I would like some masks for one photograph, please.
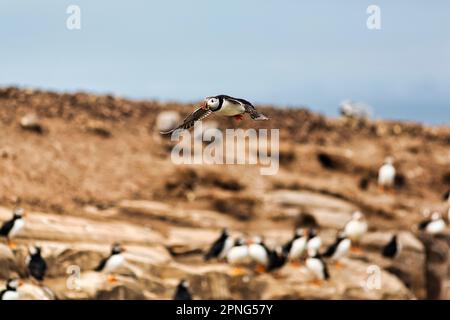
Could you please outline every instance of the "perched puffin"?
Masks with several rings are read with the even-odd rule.
[[[247,243],[241,238],[237,238],[235,241],[234,246],[228,250],[226,255],[226,259],[229,264],[234,266],[234,269],[232,271],[232,275],[239,276],[246,272],[240,266],[251,264],[252,260],[249,253],[249,247]]]
[[[184,279],[180,281],[176,289],[176,291],[174,295],[173,300],[192,300],[192,297],[189,291],[189,282]]]
[[[22,208],[16,208],[13,212],[13,217],[2,225],[0,229],[0,235],[6,238],[9,246],[14,249],[15,245],[11,239],[17,235],[23,228],[25,226],[25,222],[24,217],[26,217],[26,214]]]
[[[269,120],[266,116],[256,110],[256,109],[250,102],[246,100],[225,95],[218,95],[216,96],[206,97],[199,108],[184,119],[183,123],[173,129],[160,133],[163,134],[169,134],[179,129],[188,129],[194,126],[195,122],[203,119],[214,113],[225,116],[232,117],[239,121],[242,120],[244,114],[248,113],[252,119],[257,121],[264,120]]]
[[[281,246],[277,246],[274,250],[270,250],[269,253],[269,259],[268,264],[266,270],[268,272],[274,271],[283,267],[287,260],[286,254]]]
[[[209,250],[205,256],[204,257],[205,261],[207,261],[213,258],[217,258],[220,260],[225,258],[228,251],[234,245],[234,241],[230,236],[226,228],[222,232],[222,233],[218,239],[212,244]]]
[[[314,277],[314,278],[313,282],[316,284],[321,285],[323,280],[328,280],[330,277],[327,265],[318,252],[313,249],[309,249],[308,252],[308,257],[306,260],[306,267],[311,273]]]
[[[17,290],[21,285],[21,284],[20,280],[16,279],[9,279],[6,284],[6,289],[2,290],[0,293],[0,300],[20,300],[20,295],[18,291]]]
[[[112,283],[117,281],[116,277],[111,273],[124,264],[125,260],[124,256],[122,254],[126,249],[116,242],[112,247],[111,252],[109,256],[101,260],[100,264],[95,268],[95,271],[100,272],[104,272],[108,274],[108,281]]]
[[[252,262],[256,263],[256,271],[260,273],[265,272],[269,263],[269,259],[270,251],[265,244],[262,238],[260,237],[255,237],[251,242],[248,247],[249,255]]]
[[[307,242],[306,246],[307,250],[312,251],[318,252],[320,249],[322,245],[322,241],[321,239],[314,228],[310,228],[308,232]]]
[[[359,246],[360,241],[362,237],[368,230],[368,226],[363,214],[359,211],[353,212],[352,218],[346,225],[344,231],[347,237],[351,240],[352,244],[352,251],[360,251]]]
[[[35,279],[40,282],[42,282],[43,281],[47,271],[47,264],[41,254],[41,248],[39,247],[34,247],[29,251],[29,255],[27,258],[26,264],[28,273]]]
[[[389,242],[384,246],[382,250],[382,254],[384,257],[393,259],[394,258],[398,255],[401,250],[401,245],[399,241],[398,240],[398,236],[395,234],[394,234]]]
[[[335,262],[335,264],[338,268],[341,264],[340,263],[340,259],[347,256],[349,251],[351,247],[351,240],[342,232],[337,235],[334,243],[328,247],[323,256],[330,259]]]
[[[395,183],[396,171],[396,170],[393,164],[394,162],[392,157],[387,157],[384,162],[384,163],[380,168],[378,174],[378,185],[383,191],[387,188],[393,188]]]
[[[300,228],[295,231],[293,238],[287,243],[283,247],[283,253],[292,264],[298,266],[300,264],[299,260],[302,256],[304,251],[305,251],[308,239],[307,236],[307,232],[305,228]]]
[[[423,231],[426,233],[433,235],[439,234],[443,232],[446,227],[446,224],[444,220],[438,212],[434,212],[431,217],[431,219],[429,219],[422,221],[419,225],[419,230]]]

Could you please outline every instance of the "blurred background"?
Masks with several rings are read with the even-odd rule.
[[[190,2],[172,0],[163,2],[136,1],[115,3],[108,1],[28,1],[3,1],[0,5],[0,36],[2,43],[0,54],[0,84],[71,92],[81,90],[97,93],[111,93],[135,99],[152,98],[168,101],[194,102],[205,96],[223,93],[244,97],[256,103],[284,106],[304,106],[327,115],[335,115],[340,102],[346,99],[364,102],[371,106],[376,117],[413,120],[433,124],[448,124],[450,120],[450,26],[448,1],[433,1],[433,6],[425,1],[377,1],[349,0],[344,2],[326,1],[284,1],[282,5],[277,1],[229,1],[220,3],[203,0]],[[366,27],[367,7],[376,3],[381,9],[381,30],[370,30]],[[67,8],[70,4],[81,7],[81,30],[66,29]]]

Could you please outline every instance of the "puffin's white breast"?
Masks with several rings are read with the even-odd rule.
[[[302,237],[298,239],[296,239],[293,241],[291,249],[289,253],[289,258],[293,260],[298,259],[299,259],[305,250],[307,241],[306,242],[306,237]]]
[[[346,256],[348,253],[350,249],[351,245],[351,240],[349,239],[343,239],[345,240],[340,241],[332,258],[336,260],[337,260]]]
[[[307,269],[311,271],[314,275],[315,277],[319,279],[324,280],[324,268],[323,264],[319,259],[315,258],[308,258],[306,261],[306,265]]]
[[[120,254],[114,254],[116,255],[112,255],[107,261],[104,270],[106,272],[111,272],[123,265],[125,258]]]
[[[244,245],[242,246],[235,246],[230,249],[227,254],[227,259],[228,263],[233,264],[245,264],[250,262],[249,250],[248,246]]]
[[[236,104],[228,102],[225,98],[224,100],[221,109],[216,112],[219,114],[221,114],[227,116],[232,116],[242,114],[246,111],[245,110],[244,106],[240,104]]]
[[[20,296],[19,292],[15,291],[8,291],[4,293],[2,297],[2,300],[20,300]]]
[[[378,184],[381,186],[392,186],[394,185],[396,172],[395,168],[390,164],[385,164],[380,168],[378,178]]]
[[[24,219],[18,219],[16,220],[15,220],[12,228],[8,235],[9,238],[11,238],[15,236],[24,228],[25,224],[25,223]]]
[[[307,242],[307,247],[308,251],[315,251],[315,252],[319,251],[320,248],[322,244],[322,241],[320,237],[318,236],[315,237],[311,239]]]
[[[218,257],[220,259],[221,259],[225,258],[229,250],[233,247],[234,243],[234,240],[230,237],[228,237],[225,241],[224,246]]]
[[[255,262],[259,264],[266,265],[268,264],[268,257],[267,252],[263,246],[259,244],[251,244],[249,247],[249,254],[251,259]]]
[[[364,221],[352,220],[350,221],[349,221],[345,227],[345,232],[350,239],[355,240],[359,240],[362,236],[367,230],[367,223]]]
[[[432,221],[428,224],[426,228],[426,232],[430,234],[438,234],[444,231],[445,227],[446,227],[445,223],[443,219],[437,219],[439,220]]]

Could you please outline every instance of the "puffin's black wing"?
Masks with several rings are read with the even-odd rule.
[[[9,233],[12,228],[13,228],[14,224],[14,219],[12,219],[10,220],[5,222],[0,229],[0,235],[5,237],[8,236]]]
[[[286,260],[286,254],[285,256],[282,252],[280,256],[275,250],[270,250],[269,253],[269,262],[267,267],[267,271],[269,272],[280,268],[285,264]]]
[[[394,235],[387,245],[386,244],[382,251],[382,255],[385,257],[392,258],[396,255],[397,251],[397,239]]]
[[[428,225],[428,224],[432,221],[428,219],[426,220],[425,220],[419,223],[419,227],[418,225],[419,230],[424,230]]]
[[[181,285],[178,285],[176,292],[173,299],[176,300],[192,300],[192,297],[188,289]]]
[[[450,201],[450,188],[443,196],[443,200],[446,201]]]
[[[108,256],[107,258],[103,258],[100,262],[98,266],[94,269],[94,271],[99,272],[103,270],[109,258]]]
[[[335,253],[340,242],[340,239],[336,239],[336,240],[333,244],[329,246],[323,255],[323,256],[328,258],[329,257],[333,256],[334,252]]]
[[[245,112],[249,114],[252,119],[257,121],[262,120],[268,120],[269,118],[264,115],[256,110],[256,108],[248,101],[244,99],[236,98],[229,96],[225,95],[221,95],[221,97],[230,101],[230,102],[234,102],[243,105],[245,109]]]
[[[331,277],[330,276],[327,264],[325,262],[323,259],[320,259],[323,265],[324,270],[323,268],[324,276],[325,280],[327,280]]]
[[[30,275],[34,278],[40,281],[43,281],[47,271],[47,265],[44,259],[40,256],[33,256],[30,261],[28,265],[28,270]]]
[[[162,132],[159,133],[163,134],[169,134],[179,129],[189,129],[194,126],[195,122],[203,119],[210,115],[213,112],[209,109],[198,108],[197,110],[196,110],[184,119],[183,123],[175,128],[168,131]]]
[[[4,294],[9,290],[5,289],[1,291],[0,292],[0,300],[4,300],[3,299]]]
[[[294,241],[293,239],[291,240],[282,246],[282,252],[287,256],[289,253],[292,247],[293,241]]]
[[[221,235],[211,246],[204,258],[206,262],[209,259],[218,257],[220,253],[221,253],[223,249],[225,244],[226,238],[224,235]]]

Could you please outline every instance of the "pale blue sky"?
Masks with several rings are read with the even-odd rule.
[[[0,85],[17,85],[72,92],[78,90],[102,93],[112,93],[136,99],[153,98],[166,100],[197,101],[205,96],[223,93],[242,97],[257,103],[270,103],[282,106],[305,106],[330,115],[335,115],[340,101],[348,98],[373,105],[375,117],[410,119],[432,123],[450,123],[450,1],[442,0],[426,1],[388,0],[306,1],[244,0],[218,1],[153,1],[135,0],[124,1],[88,0],[3,0],[0,4]],[[71,3],[81,6],[81,31],[66,30],[66,9]],[[381,7],[381,30],[373,31],[366,29],[366,7],[375,3]]]

